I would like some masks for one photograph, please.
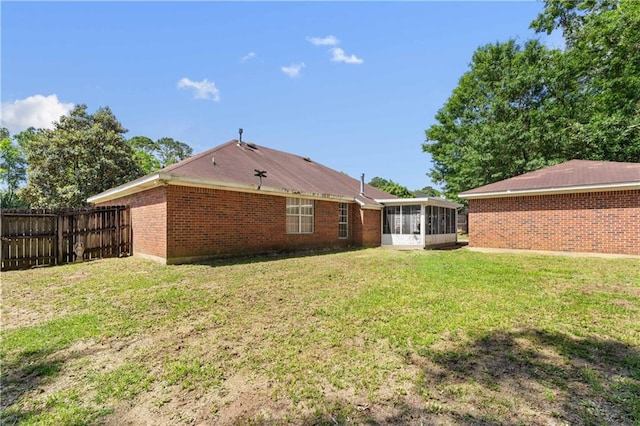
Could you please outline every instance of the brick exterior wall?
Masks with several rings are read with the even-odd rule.
[[[121,205],[129,205],[131,208],[131,223],[133,247],[133,251],[134,255],[148,255],[164,259],[167,255],[167,225],[166,216],[167,208],[166,197],[167,187],[157,187],[145,191],[106,202],[97,204],[98,206]]]
[[[97,205],[129,205],[131,209],[134,254],[164,259],[169,263],[187,261],[194,258],[333,248],[344,248],[352,246],[379,246],[381,242],[381,212],[376,210],[363,210],[357,203],[349,203],[348,239],[338,239],[339,201],[314,200],[314,232],[310,234],[286,234],[286,197],[203,188],[171,185],[147,190]]]
[[[351,218],[353,225],[353,237],[355,245],[366,247],[379,246],[381,245],[381,236],[382,228],[381,217],[382,212],[379,210],[361,209],[359,205],[351,205],[353,212],[353,217]]]
[[[339,217],[338,202],[321,200],[314,200],[314,232],[310,234],[286,234],[286,197],[251,193],[171,185],[167,189],[167,258],[174,261],[185,260],[190,257],[222,256],[231,255],[345,247],[362,244],[357,233],[360,208],[356,203],[349,203],[349,237],[345,239],[338,239],[338,225]],[[375,240],[367,224],[363,242],[369,244]],[[379,211],[377,223],[378,246],[380,244]]]
[[[640,255],[640,190],[619,191],[496,198],[469,200],[469,246],[480,247],[559,251],[612,253]]]

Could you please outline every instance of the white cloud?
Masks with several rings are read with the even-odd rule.
[[[349,64],[362,64],[363,60],[359,58],[354,55],[347,56],[343,49],[335,47],[331,49],[332,55],[331,62],[343,62]]]
[[[257,55],[253,52],[249,52],[249,53],[242,57],[241,59],[241,63],[243,63],[255,57]]]
[[[327,45],[332,46],[339,44],[340,40],[338,39],[334,36],[333,35],[329,35],[329,36],[323,38],[317,37],[307,37],[307,40],[311,43],[316,46],[323,46]]]
[[[211,82],[204,78],[202,81],[193,81],[185,77],[178,81],[177,86],[179,88],[189,88],[194,89],[194,97],[198,99],[211,99],[216,102],[220,100],[219,91],[214,82]]]
[[[288,67],[284,66],[280,69],[291,78],[294,78],[299,76],[301,69],[305,67],[305,63],[301,63],[297,64],[293,64]]]
[[[55,94],[47,96],[38,94],[30,97],[12,102],[3,102],[1,105],[0,121],[2,126],[5,127],[13,134],[23,131],[30,127],[53,129],[53,122],[59,121],[60,117],[69,113],[74,107],[73,103],[61,103]]]

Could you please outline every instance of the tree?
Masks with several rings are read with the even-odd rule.
[[[570,123],[572,132],[572,147],[575,158],[599,160],[640,162],[640,3],[636,0],[575,0],[571,1],[547,0],[545,10],[530,24],[536,31],[549,33],[561,29],[569,47],[563,56],[563,66],[567,69],[566,74],[580,83],[574,87],[575,113]]]
[[[24,198],[36,207],[72,207],[86,204],[86,198],[110,188],[127,182],[140,176],[142,172],[133,159],[133,152],[123,136],[126,131],[108,107],[100,108],[93,114],[88,114],[86,105],[77,105],[68,116],[62,116],[58,122],[54,123],[54,129],[38,131],[26,145],[28,165],[28,183],[24,191]]]
[[[171,138],[164,137],[156,141],[158,153],[157,157],[160,161],[162,169],[163,168],[183,160],[193,155],[193,151],[191,147],[184,143],[175,140]]]
[[[411,198],[415,195],[405,187],[391,180],[387,180],[379,177],[374,177],[368,184],[400,198]]]
[[[148,174],[190,157],[193,153],[192,148],[186,144],[167,137],[160,138],[155,142],[149,138],[144,136],[136,136],[127,141],[134,151],[134,158],[136,162],[145,173]]]
[[[137,136],[128,140],[127,142],[133,150],[133,158],[143,172],[145,174],[149,174],[162,168],[161,164],[154,154],[156,152],[157,146],[155,142],[149,138],[144,136]]]
[[[426,186],[421,189],[413,191],[415,197],[440,197],[442,194],[436,189],[431,186]]]
[[[426,132],[427,139],[422,150],[431,154],[435,166],[430,175],[435,183],[444,183],[444,195],[454,199],[459,192],[537,169],[559,161],[566,154],[566,137],[562,131],[562,116],[551,119],[552,114],[564,114],[567,107],[563,84],[556,79],[558,71],[555,65],[561,52],[548,49],[537,41],[529,41],[522,48],[513,39],[505,43],[488,44],[477,49],[473,56],[469,71],[463,75],[453,93],[436,116],[437,124],[432,125]]]
[[[7,128],[0,128],[0,179],[2,182],[2,187],[0,190],[0,207],[7,208],[25,207],[25,203],[21,201],[17,195],[20,184],[26,180],[26,160],[23,152],[19,144],[13,141]]]
[[[551,32],[561,28],[567,41],[566,51],[546,49],[539,41],[531,40],[520,46],[513,41],[482,46],[474,53],[469,71],[463,75],[453,93],[436,116],[437,123],[427,129],[423,150],[433,156],[434,168],[430,175],[436,183],[443,183],[445,195],[452,197],[463,191],[571,159],[640,162],[640,15],[640,2],[633,0],[547,0],[544,12],[531,24],[539,32]]]

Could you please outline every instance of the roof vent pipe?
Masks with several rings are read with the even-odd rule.
[[[365,174],[363,173],[361,174],[360,191],[360,195],[363,196],[364,196],[364,188],[365,182],[364,184]]]
[[[239,144],[242,144],[242,139],[243,129],[241,128],[239,128]]]

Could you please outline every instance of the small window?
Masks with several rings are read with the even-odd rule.
[[[304,233],[313,233],[314,211],[314,201],[300,198],[287,198],[286,213],[287,222],[286,223],[286,232],[291,234]]]
[[[339,238],[342,239],[348,238],[348,203],[339,203]]]

